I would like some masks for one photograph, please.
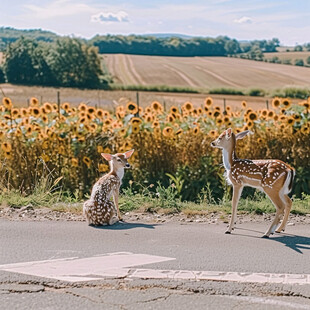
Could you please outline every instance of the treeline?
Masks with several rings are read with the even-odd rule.
[[[118,36],[107,35],[105,36],[96,36],[90,40],[90,43],[98,47],[100,53],[119,53],[145,55],[170,56],[221,56],[234,55],[240,53],[244,53],[249,51],[253,48],[259,47],[262,52],[275,52],[277,47],[279,46],[279,40],[277,39],[246,42],[240,42],[235,39],[231,39],[226,36],[220,36],[216,38],[203,38],[195,37],[190,39],[186,39],[175,37],[163,38],[159,38],[148,36],[140,36],[134,35],[126,36],[116,35]]]
[[[220,36],[215,38],[203,37],[184,38],[176,37],[163,37],[132,35],[127,36],[117,35],[106,35],[104,36],[98,35],[89,40],[84,39],[80,39],[83,43],[92,45],[98,47],[99,53],[119,53],[145,55],[172,56],[220,56],[235,55],[241,53],[246,53],[258,50],[262,53],[267,52],[275,52],[280,43],[278,39],[266,40],[257,40],[246,42],[238,41],[225,36]],[[33,30],[19,30],[11,28],[2,28],[0,30],[0,50],[4,51],[10,44],[16,41],[22,36],[29,39],[44,42],[54,42],[58,39],[62,38],[54,33],[47,31],[43,31],[39,29]]]
[[[58,39],[53,43],[48,43],[38,42],[35,40],[22,37],[13,43],[9,44],[4,53],[4,59],[3,70],[0,69],[0,82],[6,81],[10,83],[26,85],[59,86],[68,87],[91,88],[104,88],[109,82],[101,67],[101,62],[98,53],[97,48],[84,43],[79,39],[65,38]]]

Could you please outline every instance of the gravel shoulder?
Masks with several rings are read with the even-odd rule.
[[[121,216],[123,216],[123,221],[128,222],[155,223],[180,222],[193,222],[213,224],[222,223],[228,223],[230,216],[229,214],[225,214],[221,212],[211,212],[207,214],[186,214],[182,212],[170,214],[133,211],[131,212],[127,212]],[[82,213],[77,211],[73,212],[69,211],[57,211],[47,207],[35,208],[31,206],[25,206],[20,208],[12,207],[0,207],[0,218],[16,221],[75,221],[82,222],[86,221]],[[248,222],[259,222],[263,221],[267,222],[273,220],[274,214],[264,214],[260,215],[248,213],[239,213],[237,219],[237,223],[240,224]],[[288,226],[293,226],[297,224],[310,224],[310,214],[302,215],[290,214]]]

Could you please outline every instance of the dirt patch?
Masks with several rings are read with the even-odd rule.
[[[230,215],[217,212],[211,212],[207,214],[201,214],[189,215],[182,213],[167,214],[161,213],[139,212],[128,212],[123,215],[123,221],[127,222],[156,223],[178,222],[181,223],[206,223],[211,224],[228,223]],[[0,218],[16,221],[75,221],[84,222],[86,221],[81,212],[70,212],[56,211],[49,208],[34,208],[31,206],[20,207],[22,208],[8,207],[0,208]],[[263,221],[270,222],[274,219],[274,214],[265,214],[261,215],[251,214],[238,214],[238,219],[237,221],[239,224],[247,222],[259,222]],[[304,215],[298,215],[290,214],[288,225],[292,226],[296,224],[310,224],[310,214]]]

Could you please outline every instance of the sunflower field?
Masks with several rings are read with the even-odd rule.
[[[123,187],[135,185],[137,191],[144,186],[151,188],[156,184],[177,187],[181,199],[195,201],[207,183],[215,199],[222,197],[227,185],[223,177],[224,170],[220,151],[210,147],[210,143],[224,130],[230,127],[236,132],[250,129],[254,134],[238,142],[237,153],[240,158],[278,158],[290,164],[297,170],[293,194],[300,198],[304,194],[310,194],[310,98],[293,105],[288,98],[273,98],[271,109],[255,110],[247,107],[246,101],[240,102],[240,109],[232,109],[229,105],[224,109],[214,104],[212,98],[207,97],[200,107],[194,107],[191,102],[186,102],[181,106],[173,106],[166,110],[161,103],[155,101],[145,108],[139,107],[134,101],[123,105],[118,105],[113,112],[81,103],[77,108],[66,102],[61,104],[45,102],[41,104],[38,99],[32,97],[28,108],[16,108],[10,98],[4,96],[0,110],[0,158],[1,190],[15,189],[26,195],[33,193],[36,182],[47,172],[59,181],[62,190],[69,194],[78,193],[80,198],[89,193],[93,184],[99,176],[109,170],[108,164],[99,154],[122,152],[135,148],[135,152],[130,160],[134,168],[126,172],[123,182]]]

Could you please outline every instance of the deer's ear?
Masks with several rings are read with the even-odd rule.
[[[112,159],[112,155],[110,154],[105,153],[101,153],[101,156],[108,161],[111,161]]]
[[[253,132],[249,130],[248,130],[241,132],[237,134],[236,135],[236,140],[241,139],[243,139],[246,135],[251,134],[253,134]]]
[[[230,128],[226,130],[226,139],[230,139],[232,134],[232,129]]]
[[[130,150],[124,153],[125,158],[128,159],[131,157],[134,151],[134,149]]]

